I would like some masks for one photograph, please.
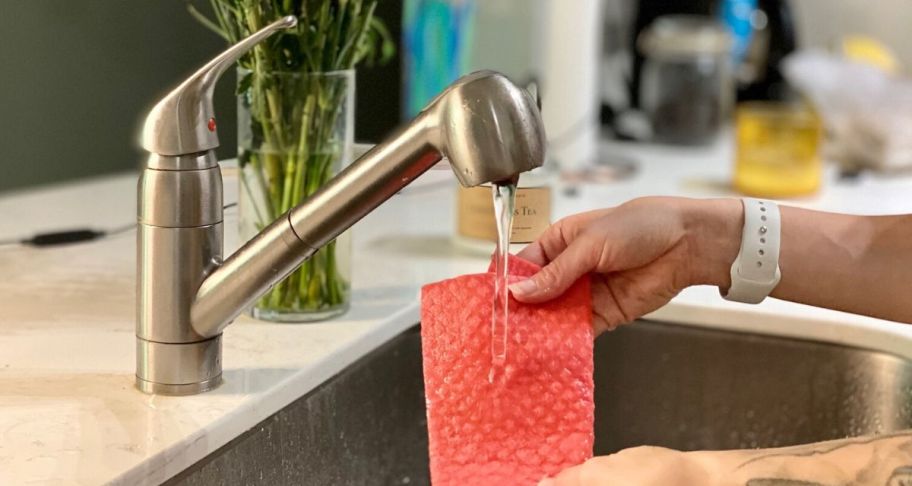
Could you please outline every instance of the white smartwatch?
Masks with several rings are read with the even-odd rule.
[[[743,198],[744,221],[740,251],[731,268],[731,286],[725,291],[719,291],[726,300],[756,304],[764,300],[778,284],[781,277],[779,266],[781,223],[779,207],[771,201],[748,198]]]

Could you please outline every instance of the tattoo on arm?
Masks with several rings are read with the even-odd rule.
[[[738,470],[755,462],[776,457],[807,457],[826,454],[850,446],[856,445],[873,444],[877,442],[895,438],[906,437],[912,442],[912,431],[903,431],[896,433],[865,437],[853,438],[825,442],[820,444],[813,444],[805,446],[797,446],[793,447],[788,450],[776,453],[763,454],[750,459],[738,466]]]
[[[912,466],[908,465],[912,455],[912,430],[874,436],[852,438],[802,446],[789,447],[767,452],[762,451],[738,465],[735,470],[753,471],[749,466],[769,460],[774,461],[769,465],[778,464],[787,469],[770,469],[760,477],[748,480],[745,486],[829,486],[835,477],[841,478],[838,484],[851,484],[881,486],[912,486]],[[844,470],[847,455],[858,461],[854,470]],[[835,463],[842,463],[841,467],[834,470],[826,467]],[[819,458],[810,463],[807,458]],[[834,471],[840,471],[836,476],[831,475]]]
[[[912,486],[912,466],[903,466],[894,470],[887,483],[887,486]]]

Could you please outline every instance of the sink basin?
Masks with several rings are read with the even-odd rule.
[[[642,321],[601,336],[596,342],[595,363],[596,402],[595,453],[599,455],[646,443],[687,450],[779,446],[912,428],[912,363],[896,356],[868,350],[816,342]],[[416,326],[369,354],[333,378],[170,480],[168,484],[428,484],[427,445],[419,332]]]
[[[912,363],[891,354],[825,343],[649,322],[641,322],[599,337],[596,348],[596,454],[602,454],[637,445],[651,444],[686,450],[774,447],[912,428]]]

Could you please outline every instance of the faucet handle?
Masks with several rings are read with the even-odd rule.
[[[297,19],[293,16],[286,16],[270,24],[232,46],[206,64],[157,103],[147,116],[142,133],[142,145],[145,150],[158,155],[175,156],[193,154],[213,149],[219,145],[212,101],[214,85],[224,72],[242,56],[261,41],[282,29],[292,28],[297,25]]]

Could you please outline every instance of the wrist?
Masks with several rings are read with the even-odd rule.
[[[731,284],[730,268],[739,253],[744,218],[742,204],[739,199],[723,199],[691,200],[684,204],[683,216],[690,257],[690,285],[712,285],[726,290]]]

